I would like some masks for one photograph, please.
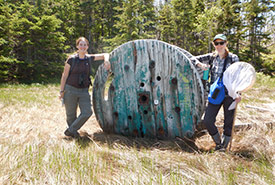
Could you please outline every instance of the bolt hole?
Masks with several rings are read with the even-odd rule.
[[[138,102],[143,105],[150,103],[149,102],[149,95],[145,93],[140,93],[139,96]]]
[[[161,79],[160,75],[159,77],[158,75],[156,79],[158,80],[156,81],[158,81],[162,80]]]
[[[128,116],[128,119],[131,120],[132,120],[132,116]]]
[[[164,135],[164,129],[162,127],[158,129],[158,131],[160,135]]]
[[[155,62],[154,61],[150,61],[149,68],[151,69],[155,68]]]
[[[116,89],[114,87],[112,83],[110,86],[110,90],[113,91]]]
[[[143,95],[142,97],[141,95],[141,100],[142,102],[146,102],[147,100],[147,96]]]
[[[175,107],[175,110],[178,114],[181,110],[181,108],[179,107]]]
[[[127,65],[125,65],[124,68],[127,72],[129,70],[129,66]]]
[[[177,78],[173,78],[171,82],[173,83],[171,84],[177,85]]]
[[[143,83],[144,82],[140,83],[140,87],[144,87],[146,85]]]
[[[145,111],[143,112],[145,115],[149,113],[148,112],[147,110],[143,110]]]

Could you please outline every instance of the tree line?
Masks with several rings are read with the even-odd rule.
[[[75,52],[75,40],[81,36],[85,36],[90,42],[89,53],[110,52],[116,47],[128,41],[138,39],[158,39],[178,46],[195,55],[214,51],[210,41],[218,33],[223,33],[227,35],[229,42],[229,49],[238,55],[242,61],[250,62],[258,70],[272,75],[275,71],[274,4],[273,0],[144,0],[0,0],[0,82],[39,82],[60,77],[67,54]]]

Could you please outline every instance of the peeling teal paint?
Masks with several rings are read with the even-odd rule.
[[[194,135],[194,129],[197,123],[194,119],[202,115],[199,102],[203,102],[202,96],[193,88],[201,89],[201,83],[197,83],[200,79],[197,73],[194,73],[190,60],[176,47],[167,43],[155,40],[139,40],[126,43],[114,50],[111,54],[110,62],[114,77],[112,83],[113,89],[109,90],[109,98],[108,102],[102,101],[102,90],[99,86],[107,82],[105,78],[106,74],[100,67],[95,80],[98,84],[97,88],[93,88],[94,101],[94,108],[97,119],[104,131],[108,131],[119,134],[132,136],[149,137],[170,138],[190,136]],[[106,114],[111,111],[111,115]]]

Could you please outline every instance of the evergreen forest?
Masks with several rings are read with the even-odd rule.
[[[212,52],[214,48],[211,43],[213,37],[218,33],[225,33],[229,41],[229,50],[239,56],[240,60],[252,64],[258,72],[263,72],[272,76],[275,74],[275,13],[273,0],[0,0],[0,82],[18,83],[49,82],[55,79],[59,80],[64,66],[64,62],[69,54],[75,52],[75,40],[82,35],[90,41],[89,53],[95,53],[110,52],[115,48],[128,41],[139,39],[158,39],[180,47],[196,55]]]

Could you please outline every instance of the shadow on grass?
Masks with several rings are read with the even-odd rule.
[[[136,137],[131,137],[113,134],[110,134],[102,132],[97,132],[93,134],[90,134],[86,132],[80,131],[80,138],[76,139],[69,137],[65,137],[66,140],[71,141],[75,140],[78,145],[82,148],[87,148],[90,144],[94,144],[99,147],[102,145],[106,145],[110,148],[134,148],[138,150],[144,149],[148,150],[152,150],[156,149],[161,150],[182,151],[190,153],[211,153],[215,152],[213,147],[208,147],[208,149],[204,148],[198,148],[195,143],[193,139],[183,138],[178,137],[175,139],[165,140],[155,139]],[[229,153],[234,156],[242,158],[248,160],[253,160],[253,151],[238,148]],[[215,151],[218,152],[220,151]]]
[[[251,161],[255,159],[255,151],[253,151],[253,150],[241,147],[237,147],[230,153],[234,156],[239,157],[248,161]]]
[[[100,145],[106,145],[111,148],[113,148],[119,145],[122,148],[134,148],[138,150],[143,149],[152,150],[157,149],[161,150],[184,151],[190,153],[196,153],[200,152],[195,144],[194,140],[185,138],[179,138],[168,140],[164,140],[156,139],[127,137],[125,136],[112,134],[108,134],[103,132],[99,132],[95,133],[92,135],[86,132],[80,131],[80,138],[75,139],[71,137],[64,137],[63,139],[68,140],[66,141],[71,141],[75,140],[78,145],[82,148],[84,148],[88,147],[91,143],[96,145],[100,147]]]
[[[80,133],[81,137],[78,141],[79,144],[83,147],[88,146],[90,142],[92,142],[98,145],[98,144],[103,145],[108,145],[108,147],[113,148],[117,146],[121,147],[122,148],[134,148],[138,150],[142,149],[153,150],[155,149],[164,150],[183,151],[191,153],[195,153],[199,151],[193,140],[190,139],[178,138],[171,140],[165,140],[155,139],[143,138],[123,136],[122,135],[108,134],[103,132],[99,132],[92,134],[94,135],[90,135],[87,133],[82,132]]]
[[[69,136],[65,136],[61,138],[67,141],[76,141],[76,142],[81,148],[85,148],[89,146],[89,144],[93,141],[92,136],[93,135],[91,135],[86,132],[80,132],[80,137],[78,138],[74,138]]]

